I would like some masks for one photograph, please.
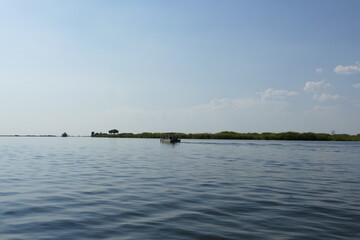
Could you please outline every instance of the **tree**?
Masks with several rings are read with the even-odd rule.
[[[116,129],[111,129],[113,130],[109,130],[110,135],[111,134],[116,134],[120,132]]]
[[[62,137],[68,137],[68,135],[65,131],[62,135]]]

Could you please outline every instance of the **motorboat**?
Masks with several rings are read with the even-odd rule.
[[[182,141],[177,137],[172,135],[169,135],[162,137],[160,140],[161,143],[178,143]]]

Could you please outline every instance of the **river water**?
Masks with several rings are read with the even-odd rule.
[[[179,145],[161,144],[158,139],[63,138],[1,137],[0,142],[0,239],[184,239],[235,239],[360,239],[360,142],[330,142],[211,140],[184,140]]]

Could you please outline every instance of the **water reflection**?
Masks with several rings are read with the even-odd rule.
[[[360,177],[359,143],[341,143],[256,141],[186,140],[177,144],[161,144],[158,139],[100,139],[82,138],[22,139],[12,139],[0,138],[0,215],[1,223],[0,234],[3,239],[120,239],[267,239],[271,238],[298,239],[355,239],[359,236],[360,220],[360,207],[358,203]]]

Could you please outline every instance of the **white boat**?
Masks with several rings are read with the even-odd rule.
[[[179,143],[181,140],[175,136],[171,134],[166,134],[166,136],[162,137],[161,136],[160,142],[163,143]]]

